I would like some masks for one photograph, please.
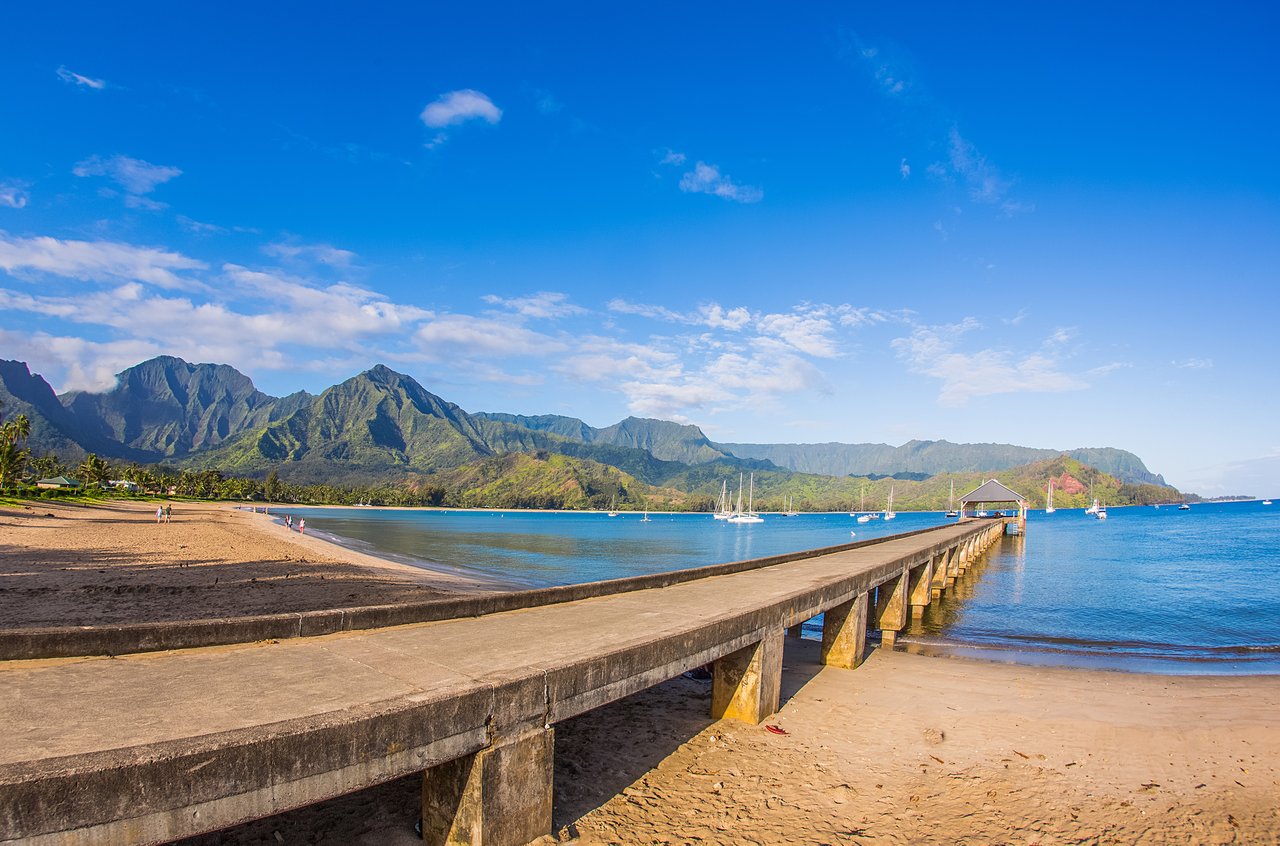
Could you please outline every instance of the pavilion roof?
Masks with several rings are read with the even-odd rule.
[[[1027,498],[1015,492],[993,478],[985,482],[974,490],[962,496],[960,500],[962,504],[969,502],[1013,502],[1024,503],[1028,502]]]

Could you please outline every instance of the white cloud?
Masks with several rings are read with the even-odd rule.
[[[1173,362],[1174,366],[1185,369],[1202,370],[1213,369],[1213,359],[1197,358],[1190,358],[1185,360]]]
[[[496,295],[486,295],[481,298],[487,303],[504,307],[524,317],[545,319],[566,317],[585,313],[585,309],[569,302],[566,294],[558,292],[539,292],[530,296],[511,298],[503,298]]]
[[[491,124],[499,123],[503,112],[484,93],[470,89],[463,89],[442,94],[436,101],[428,105],[419,116],[426,126],[437,129],[447,126],[455,125],[474,119],[484,120]]]
[[[684,164],[688,157],[683,153],[667,148],[663,156],[659,161],[660,165],[678,166]]]
[[[71,172],[78,177],[104,176],[114,181],[130,194],[135,196],[150,193],[158,186],[182,174],[179,168],[167,166],[155,165],[145,161],[121,155],[105,158],[95,155],[77,164]]]
[[[986,204],[1000,204],[1010,188],[1012,183],[1001,175],[997,168],[990,164],[982,154],[953,127],[949,134],[949,157],[951,166],[955,173],[961,176],[968,188],[970,197],[973,201]],[[1005,203],[1012,209],[1022,204]]]
[[[539,357],[563,352],[568,348],[564,342],[550,336],[514,325],[509,321],[496,320],[461,314],[446,314],[428,322],[416,332],[415,337],[422,352],[435,360],[447,360],[485,358]]]
[[[106,81],[102,79],[96,79],[73,72],[64,66],[60,66],[56,72],[57,76],[65,82],[69,84],[87,87],[94,90],[101,90],[107,87]]]
[[[899,171],[901,176],[904,180],[909,178],[911,173],[911,168],[906,158],[902,158],[899,167]]]
[[[1035,352],[1020,356],[1008,350],[985,349],[963,352],[956,350],[956,339],[981,326],[971,318],[966,318],[962,323],[948,326],[917,326],[910,336],[893,340],[891,345],[914,372],[940,379],[943,384],[937,401],[944,406],[963,406],[972,398],[1006,393],[1059,392],[1082,389],[1089,386],[1080,377],[1061,371],[1059,362],[1044,352]]]
[[[705,193],[746,204],[758,202],[763,198],[763,191],[756,187],[735,184],[728,176],[721,174],[717,166],[698,161],[693,171],[686,172],[682,177],[679,184],[680,190],[687,193]]]
[[[354,252],[334,247],[328,244],[304,244],[293,242],[276,242],[262,246],[262,252],[270,256],[296,262],[314,263],[339,268],[345,268],[351,265],[356,256]]]
[[[50,237],[18,238],[0,230],[0,270],[16,275],[34,272],[47,273],[80,280],[104,282],[137,281],[169,289],[188,289],[200,286],[198,282],[177,272],[203,269],[207,267],[203,262],[166,250],[106,241],[93,242],[57,239]]]
[[[225,234],[228,230],[224,227],[195,220],[180,214],[175,216],[176,221],[184,228],[193,233],[206,235],[211,234]]]
[[[24,183],[13,181],[0,181],[0,205],[15,209],[20,209],[26,206],[29,198]]]

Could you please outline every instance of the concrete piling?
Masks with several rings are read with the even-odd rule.
[[[869,593],[860,593],[853,599],[830,608],[824,614],[823,635],[821,651],[821,661],[825,665],[849,669],[857,668],[864,661]]]
[[[431,846],[521,846],[550,833],[552,828],[554,729],[547,728],[532,731],[513,739],[498,743],[477,753],[443,763],[424,772],[422,789],[422,841]]]
[[[736,719],[752,724],[758,724],[778,710],[780,699],[784,633],[782,627],[769,631],[757,642],[716,660],[713,665],[712,719]]]

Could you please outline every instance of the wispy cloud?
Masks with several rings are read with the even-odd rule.
[[[501,359],[521,357],[541,358],[566,351],[567,345],[563,340],[516,325],[506,321],[461,314],[444,314],[428,322],[417,331],[415,338],[422,353],[433,361],[455,361],[459,359]]]
[[[943,383],[937,400],[944,406],[963,406],[973,398],[1007,393],[1058,392],[1084,389],[1089,385],[1078,376],[1062,371],[1060,362],[1047,352],[1051,344],[1037,351],[1024,353],[992,348],[960,351],[957,347],[959,338],[982,327],[970,317],[960,323],[941,326],[917,326],[908,337],[894,339],[890,344],[912,371],[938,379]]]
[[[158,165],[121,155],[104,158],[96,155],[77,164],[71,173],[79,177],[107,177],[126,191],[124,201],[127,207],[151,210],[160,210],[168,206],[145,196],[158,186],[182,174],[180,168]]]
[[[104,90],[107,86],[107,82],[102,79],[98,79],[86,76],[72,71],[64,66],[60,66],[56,72],[57,76],[65,82],[72,85],[81,86],[96,90]]]
[[[294,241],[281,241],[264,245],[261,249],[264,254],[291,262],[311,263],[336,268],[349,268],[357,255],[353,252],[327,244],[305,244]]]
[[[906,158],[905,157],[901,159],[899,167],[899,173],[904,180],[909,178],[911,174],[911,168]]]
[[[905,78],[906,72],[897,66],[897,62],[884,54],[880,47],[862,44],[860,41],[856,47],[858,54],[872,72],[873,77],[882,93],[892,96],[903,95],[911,86],[911,82]]]
[[[190,289],[201,284],[182,272],[206,269],[206,263],[163,248],[143,247],[118,242],[65,240],[48,237],[20,238],[0,231],[0,270],[18,276],[46,273],[80,280],[100,282],[138,281],[166,289]]]
[[[1183,360],[1178,360],[1173,362],[1174,366],[1184,369],[1201,370],[1205,370],[1212,369],[1214,365],[1212,359],[1198,358],[1190,358]]]
[[[566,294],[558,292],[540,292],[523,297],[505,298],[494,295],[486,295],[481,298],[486,303],[503,307],[523,317],[529,318],[550,319],[566,317],[585,313],[585,309],[569,302]]]
[[[24,208],[27,204],[29,198],[25,183],[9,180],[0,180],[0,206],[16,209]]]
[[[502,112],[485,93],[470,89],[464,89],[444,93],[435,101],[425,107],[420,116],[426,126],[437,129],[479,119],[494,125],[500,121]]]
[[[687,157],[684,153],[676,151],[670,148],[666,148],[662,156],[659,160],[659,165],[677,166],[682,165],[687,161]]]
[[[717,166],[698,161],[693,170],[685,173],[679,183],[680,190],[687,193],[701,193],[713,195],[737,202],[747,204],[759,202],[764,196],[763,191],[757,187],[737,184],[726,175],[722,174]]]

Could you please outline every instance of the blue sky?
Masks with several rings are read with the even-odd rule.
[[[316,391],[382,361],[469,410],[572,414],[600,427],[630,414],[698,423],[715,440],[768,442],[903,442],[912,438],[1131,449],[1175,485],[1202,493],[1280,494],[1274,338],[1280,311],[1280,187],[1277,13],[1262,3],[1149,11],[1093,2],[1041,9],[1023,4],[874,3],[770,4],[471,4],[465,9],[299,3],[206,6],[69,4],[8,10],[11,38],[0,65],[0,357],[26,360],[59,390],[109,387],[115,372],[159,353],[235,365],[267,392]]]

